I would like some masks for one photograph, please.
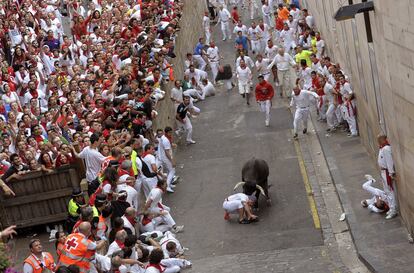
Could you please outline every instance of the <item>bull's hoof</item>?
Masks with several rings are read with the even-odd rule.
[[[272,206],[272,203],[271,199],[267,199],[267,201],[266,202],[268,207]]]

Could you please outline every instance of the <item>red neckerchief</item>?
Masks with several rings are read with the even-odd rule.
[[[123,249],[125,247],[124,243],[120,242],[119,240],[115,239],[115,241],[120,248]]]
[[[30,89],[29,91],[33,98],[36,99],[38,98],[38,91],[36,90],[32,90]]]
[[[265,28],[264,29],[264,24],[263,26],[259,25],[260,29],[262,29],[263,32]]]
[[[126,216],[126,219],[130,222],[132,226],[135,226],[136,222],[135,217]]]
[[[387,139],[386,141],[385,139],[384,143],[379,146],[380,148],[381,149],[385,147],[386,146],[390,146],[390,144]]]
[[[164,270],[160,264],[151,264],[151,263],[147,265],[146,268],[153,267],[157,269],[161,272],[164,272]]]
[[[173,144],[173,137],[171,136],[165,135],[168,140],[169,140],[171,145]]]
[[[152,221],[148,216],[144,216],[142,219],[141,223],[145,226],[146,225],[152,222]]]

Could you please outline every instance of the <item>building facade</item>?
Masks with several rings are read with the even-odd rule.
[[[396,170],[398,176],[397,187],[401,216],[409,232],[413,232],[414,226],[414,152],[414,1],[410,0],[391,1],[387,0],[373,0],[374,11],[356,14],[355,18],[342,21],[335,21],[334,14],[342,6],[357,4],[368,0],[302,0],[302,7],[307,8],[314,17],[319,30],[328,47],[326,53],[335,62],[340,63],[343,70],[348,74],[357,98],[358,118],[358,123],[361,140],[374,159],[376,159],[378,148],[376,142],[376,136],[380,133],[387,133],[392,146]]]

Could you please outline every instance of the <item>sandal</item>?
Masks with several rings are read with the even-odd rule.
[[[250,221],[246,219],[242,219],[244,220],[239,220],[239,224],[250,224]]]
[[[254,222],[259,222],[259,218],[257,217],[255,218],[250,219],[247,221]]]

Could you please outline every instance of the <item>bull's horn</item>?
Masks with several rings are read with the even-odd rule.
[[[242,186],[246,183],[244,182],[239,182],[235,185],[234,190],[234,191],[240,186]]]
[[[263,196],[266,196],[264,189],[260,186],[258,185],[256,185],[256,188],[260,191]]]

